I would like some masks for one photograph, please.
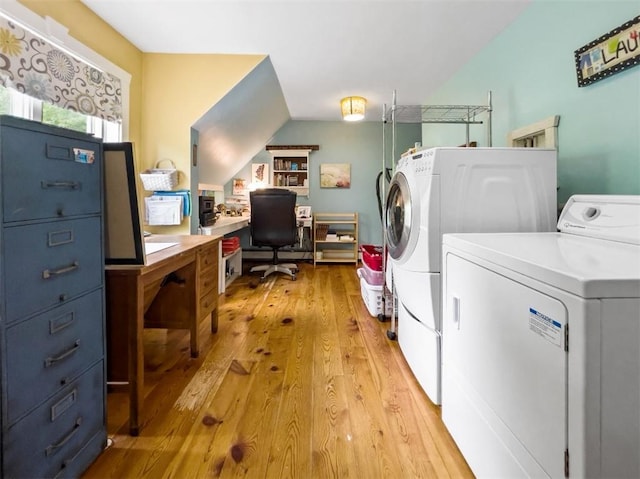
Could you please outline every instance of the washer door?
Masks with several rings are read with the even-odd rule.
[[[389,187],[386,204],[386,217],[385,240],[389,254],[393,260],[400,263],[406,261],[412,253],[416,243],[419,232],[419,203],[412,200],[410,181],[402,171],[397,171],[393,177]]]

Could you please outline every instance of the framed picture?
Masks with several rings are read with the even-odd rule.
[[[251,166],[251,184],[255,186],[259,185],[264,186],[269,184],[269,167],[268,163],[253,163]]]
[[[242,195],[246,193],[247,186],[246,184],[246,180],[241,178],[235,178],[234,180],[233,178],[232,193],[234,195]]]
[[[140,214],[138,208],[138,203],[133,145],[130,141],[121,143],[103,143],[104,154],[105,242],[105,264],[145,264],[145,251],[143,245],[143,232]]]
[[[330,164],[320,164],[320,186],[323,188],[350,188],[350,163],[332,163]]]

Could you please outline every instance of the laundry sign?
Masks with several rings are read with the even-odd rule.
[[[574,54],[577,73],[578,86],[582,87],[620,72],[637,65],[640,63],[640,15],[575,51]]]

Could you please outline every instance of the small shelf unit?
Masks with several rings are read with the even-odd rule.
[[[238,248],[232,252],[225,255],[222,253],[219,272],[220,273],[219,284],[219,293],[221,294],[225,292],[227,287],[236,279],[242,275],[242,249]]]
[[[316,213],[313,215],[314,247],[313,255],[314,261],[314,266],[318,263],[353,263],[357,265],[358,261],[358,213],[355,212],[351,213]]]
[[[274,157],[273,162],[273,170],[272,181],[274,187],[284,187],[296,192],[301,195],[308,195],[308,156],[302,157]]]
[[[270,176],[270,182],[273,187],[288,189],[295,192],[299,196],[309,196],[309,190],[310,152],[318,149],[318,145],[268,145],[267,148],[272,157],[272,172]]]
[[[486,137],[487,146],[492,147],[492,92],[488,91],[487,104],[483,105],[471,105],[467,104],[453,105],[397,105],[395,90],[391,106],[383,105],[383,129],[390,123],[392,131],[392,160],[396,160],[400,157],[396,150],[395,137],[395,126],[399,123],[444,124],[462,124],[466,125],[465,145],[470,146],[470,137],[469,126],[475,124],[486,124]]]

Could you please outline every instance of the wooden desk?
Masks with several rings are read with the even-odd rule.
[[[191,357],[198,357],[200,345],[198,334],[198,324],[205,315],[210,314],[212,334],[217,331],[218,319],[218,262],[219,236],[202,236],[154,235],[145,240],[149,242],[177,242],[178,244],[148,255],[146,265],[110,265],[106,266],[107,328],[107,375],[109,383],[128,383],[130,400],[130,416],[129,421],[130,435],[139,435],[144,386],[143,327],[190,329]]]
[[[250,218],[249,216],[222,216],[215,222],[213,226],[205,227],[202,228],[203,234],[208,235],[221,235],[220,236],[228,234],[249,226]]]

